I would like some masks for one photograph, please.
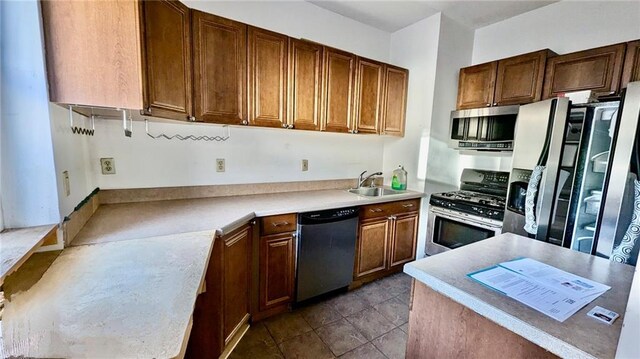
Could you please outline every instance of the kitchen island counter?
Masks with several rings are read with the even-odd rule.
[[[408,357],[412,350],[420,347],[426,331],[443,329],[411,325],[420,315],[416,303],[422,300],[421,295],[437,296],[441,300],[453,301],[455,306],[462,306],[464,311],[472,310],[471,316],[479,315],[491,322],[487,326],[486,333],[502,330],[514,333],[521,338],[557,356],[567,358],[614,358],[619,338],[634,271],[633,267],[520,236],[507,233],[454,250],[406,264],[403,271],[415,278],[414,306],[410,315],[410,325]],[[609,290],[563,322],[557,321],[513,299],[507,297],[467,277],[469,273],[520,257],[528,257],[569,272],[611,286]],[[611,326],[595,320],[585,314],[597,305],[619,313],[620,317]],[[488,348],[487,342],[468,343],[470,350],[478,350],[483,347]],[[475,336],[468,321],[462,329],[469,331],[463,334],[467,339]],[[450,313],[452,317],[467,315],[460,312]],[[494,338],[485,338],[489,343]],[[506,346],[503,352],[508,353]],[[464,347],[455,350],[463,351]]]
[[[215,229],[220,237],[256,217],[321,210],[421,198],[423,194],[419,192],[409,191],[400,194],[377,197],[368,197],[355,195],[344,190],[319,190],[307,191],[206,198],[138,202],[101,205],[72,243],[73,246],[173,234]]]

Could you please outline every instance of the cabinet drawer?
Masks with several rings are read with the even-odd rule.
[[[420,206],[420,199],[413,199],[411,200],[400,201],[394,202],[384,203],[372,205],[363,206],[361,212],[361,218],[373,218],[386,217],[403,213],[418,211]]]
[[[297,222],[297,215],[294,213],[288,214],[278,215],[260,218],[260,231],[261,235],[267,235],[287,232],[291,232],[296,230]]]

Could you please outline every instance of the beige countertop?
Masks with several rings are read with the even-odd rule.
[[[6,304],[2,321],[4,355],[32,357],[89,357],[111,357],[170,358],[180,356],[188,340],[196,297],[202,285],[213,243],[214,231],[202,232],[131,240],[76,247],[65,249],[37,281],[29,289],[22,288],[13,294],[11,288],[5,288],[10,300]],[[18,277],[15,283],[22,283]]]
[[[619,338],[634,271],[633,267],[520,236],[508,233],[404,265],[404,271],[436,291],[471,309],[498,324],[561,357],[570,358],[614,358]],[[528,257],[578,275],[610,286],[611,289],[563,322],[559,322],[468,278],[466,274],[519,257]],[[604,324],[589,317],[585,314],[596,306],[600,306],[614,311],[622,315],[611,325]]]
[[[0,287],[3,283],[5,278],[19,267],[42,243],[47,235],[57,227],[54,224],[41,226],[16,229],[8,229],[0,233]]]
[[[368,197],[355,195],[344,190],[319,190],[295,192],[208,198],[125,203],[101,205],[72,243],[73,246],[163,235],[215,229],[220,236],[253,218],[278,214],[295,213],[403,200],[423,197],[422,193],[410,191],[401,194],[378,197]]]

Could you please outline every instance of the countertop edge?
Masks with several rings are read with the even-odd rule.
[[[597,359],[597,358],[525,322],[499,309],[492,306],[470,294],[463,291],[435,277],[416,267],[411,263],[407,263],[403,268],[404,272],[437,292],[470,309],[484,317],[514,333],[519,335],[537,345],[563,358],[588,358]]]

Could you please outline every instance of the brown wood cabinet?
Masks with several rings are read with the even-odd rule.
[[[294,232],[288,232],[260,237],[260,292],[259,307],[260,311],[264,311],[280,305],[291,303],[293,301],[295,276],[295,257],[296,249]]]
[[[495,87],[495,83],[497,72],[497,61],[493,62],[477,65],[460,69],[458,88],[457,109],[464,109],[486,107],[491,106]]]
[[[159,1],[145,1],[141,3],[143,23],[143,44],[144,104],[143,113],[150,115],[181,120],[188,120],[192,115],[192,76],[191,25],[189,8],[178,1],[172,0],[163,0]]]
[[[246,42],[248,25],[192,9],[193,37],[194,84],[194,109],[196,120],[201,121],[228,124],[247,124],[247,47]]]
[[[551,51],[547,49],[538,51],[460,69],[458,89],[457,109],[465,109],[495,106],[514,105],[530,103],[541,100],[547,59],[556,55]]]
[[[140,20],[139,3],[132,1],[87,1],[41,1],[41,7],[50,101],[58,103],[130,109],[143,109],[142,91],[142,75],[140,37]]]
[[[249,110],[249,124],[254,126],[277,127],[287,127],[286,113],[287,101],[288,47],[289,41],[287,36],[254,27],[249,27],[248,34],[248,64],[249,78],[248,82]]]
[[[324,70],[323,93],[323,119],[321,129],[326,131],[337,132],[349,132],[353,130],[352,110],[355,67],[355,56],[350,53],[331,48],[324,47]]]
[[[296,129],[309,130],[319,130],[321,121],[322,86],[323,80],[323,45],[310,42],[289,38],[289,53],[288,94],[289,98],[288,115],[288,125]]]
[[[621,84],[621,88],[626,88],[629,82],[640,81],[640,40],[638,40],[627,43],[626,53],[623,70]]]
[[[250,268],[250,261],[252,238],[252,225],[245,225],[220,238],[216,238],[205,277],[206,290],[197,297],[193,315],[193,326],[190,334],[187,348],[186,357],[193,358],[218,358],[229,343],[233,340],[235,335],[241,333],[246,327],[249,316]]]
[[[385,73],[385,65],[379,62],[358,57],[356,64],[356,76],[354,102],[354,114],[355,124],[354,129],[359,133],[379,133],[380,129],[383,106],[384,85]]]
[[[406,115],[406,107],[408,88],[408,70],[390,65],[385,65],[385,78],[384,82],[385,86],[384,95],[383,112],[381,134],[400,136],[404,136],[404,132]]]
[[[415,259],[418,223],[420,204],[419,200],[408,200],[361,207],[354,273],[354,280],[360,283],[370,281],[397,271],[401,269],[403,264]]]
[[[534,102],[541,100],[546,63],[548,58],[556,55],[548,49],[512,57],[498,61],[497,74],[492,105],[496,106],[524,104]]]
[[[604,94],[613,94],[619,91],[622,66],[626,44],[619,44],[581,51],[555,57],[548,60],[545,77],[545,83],[543,93],[543,99],[554,97],[567,92],[586,90],[592,90],[597,93]]]

